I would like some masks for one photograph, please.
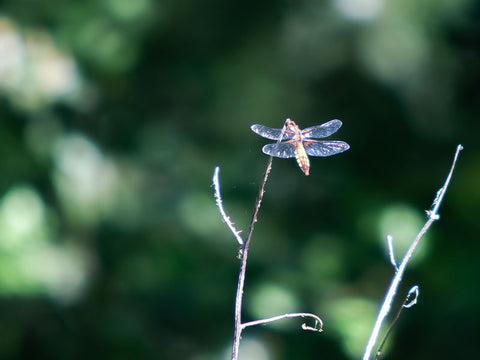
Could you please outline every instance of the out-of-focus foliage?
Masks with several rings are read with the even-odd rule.
[[[292,311],[313,311],[325,320],[325,333],[304,333],[295,320],[244,331],[241,359],[359,359],[393,270],[386,253],[385,237],[389,232],[395,239],[396,258],[400,259],[446,175],[457,143],[465,146],[437,222],[408,270],[399,297],[414,284],[421,285],[419,304],[403,314],[385,349],[390,359],[444,359],[477,357],[476,335],[480,308],[478,218],[480,206],[480,2],[471,0],[312,0],[288,1],[4,0],[0,12],[0,359],[228,359],[233,333],[233,310],[238,268],[237,244],[217,214],[210,181],[215,165],[219,165],[225,209],[245,235],[255,196],[267,159],[260,149],[267,142],[248,130],[253,122],[280,128],[288,116],[304,128],[339,117],[345,125],[332,138],[349,142],[351,150],[333,157],[312,159],[311,175],[305,178],[293,160],[275,160],[252,242],[244,301],[245,321]]]

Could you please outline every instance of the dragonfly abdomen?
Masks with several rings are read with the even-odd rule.
[[[297,142],[296,145],[296,157],[298,165],[305,174],[307,177],[309,174],[309,170],[310,164],[309,159],[302,142]]]

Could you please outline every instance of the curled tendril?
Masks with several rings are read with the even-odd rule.
[[[305,323],[302,324],[302,329],[305,330],[317,332],[322,332],[323,330],[323,324],[322,322],[315,319],[315,324],[313,327],[309,326]]]
[[[317,315],[309,313],[288,313],[268,318],[253,321],[242,324],[242,329],[250,326],[261,325],[280,320],[288,318],[301,317],[306,318],[306,317],[314,319],[315,323],[313,327],[308,325],[305,323],[302,324],[302,329],[305,330],[317,332],[323,332],[323,323],[321,319]]]
[[[418,285],[414,285],[409,291],[406,297],[402,306],[405,308],[409,308],[415,305],[417,302],[419,294],[419,289]],[[411,295],[412,296],[414,296],[414,298],[410,300]]]

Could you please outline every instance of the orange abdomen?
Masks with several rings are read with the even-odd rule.
[[[309,170],[310,164],[309,159],[302,142],[297,142],[296,145],[296,157],[298,165],[305,174],[307,177],[309,174]]]

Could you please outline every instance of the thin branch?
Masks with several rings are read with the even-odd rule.
[[[223,220],[237,240],[240,245],[243,245],[243,240],[240,234],[241,231],[237,231],[230,219],[227,215],[224,209],[222,200],[221,196],[219,178],[219,167],[217,166],[214,171],[213,182],[214,190],[215,190],[214,194],[217,206]]]
[[[315,319],[315,324],[313,327],[309,326],[304,323],[302,325],[302,329],[311,331],[322,332],[323,330],[323,323],[321,319],[317,315],[309,313],[287,313],[285,314],[268,318],[249,322],[242,324],[242,328],[246,328],[246,327],[264,324],[288,318],[302,317],[305,318],[307,317]]]
[[[254,210],[247,235],[245,243],[242,248],[240,253],[241,255],[241,263],[237,286],[235,305],[235,323],[234,336],[232,348],[231,360],[237,360],[241,337],[241,333],[243,329],[242,324],[242,306],[244,286],[245,281],[248,252],[253,231],[261,205],[261,204],[265,190],[265,186],[272,167],[273,156],[270,156],[267,165],[262,182],[261,182],[254,207]],[[280,142],[285,131],[285,126],[284,124],[278,142]]]
[[[376,354],[375,360],[378,360],[382,352],[384,346],[394,326],[398,320],[404,308],[409,308],[416,304],[419,294],[419,287],[415,284],[409,291],[398,311],[393,321],[383,339]],[[410,301],[410,297],[414,294],[414,299]]]
[[[409,248],[396,272],[394,277],[387,292],[377,317],[376,321],[369,339],[364,353],[363,360],[369,360],[374,346],[377,341],[380,329],[391,308],[392,303],[398,287],[405,271],[407,265],[421,239],[433,223],[435,221],[439,219],[438,210],[451,179],[459,153],[463,149],[462,145],[458,145],[450,171],[443,186],[439,189],[433,202],[431,210],[427,211],[428,219]]]

